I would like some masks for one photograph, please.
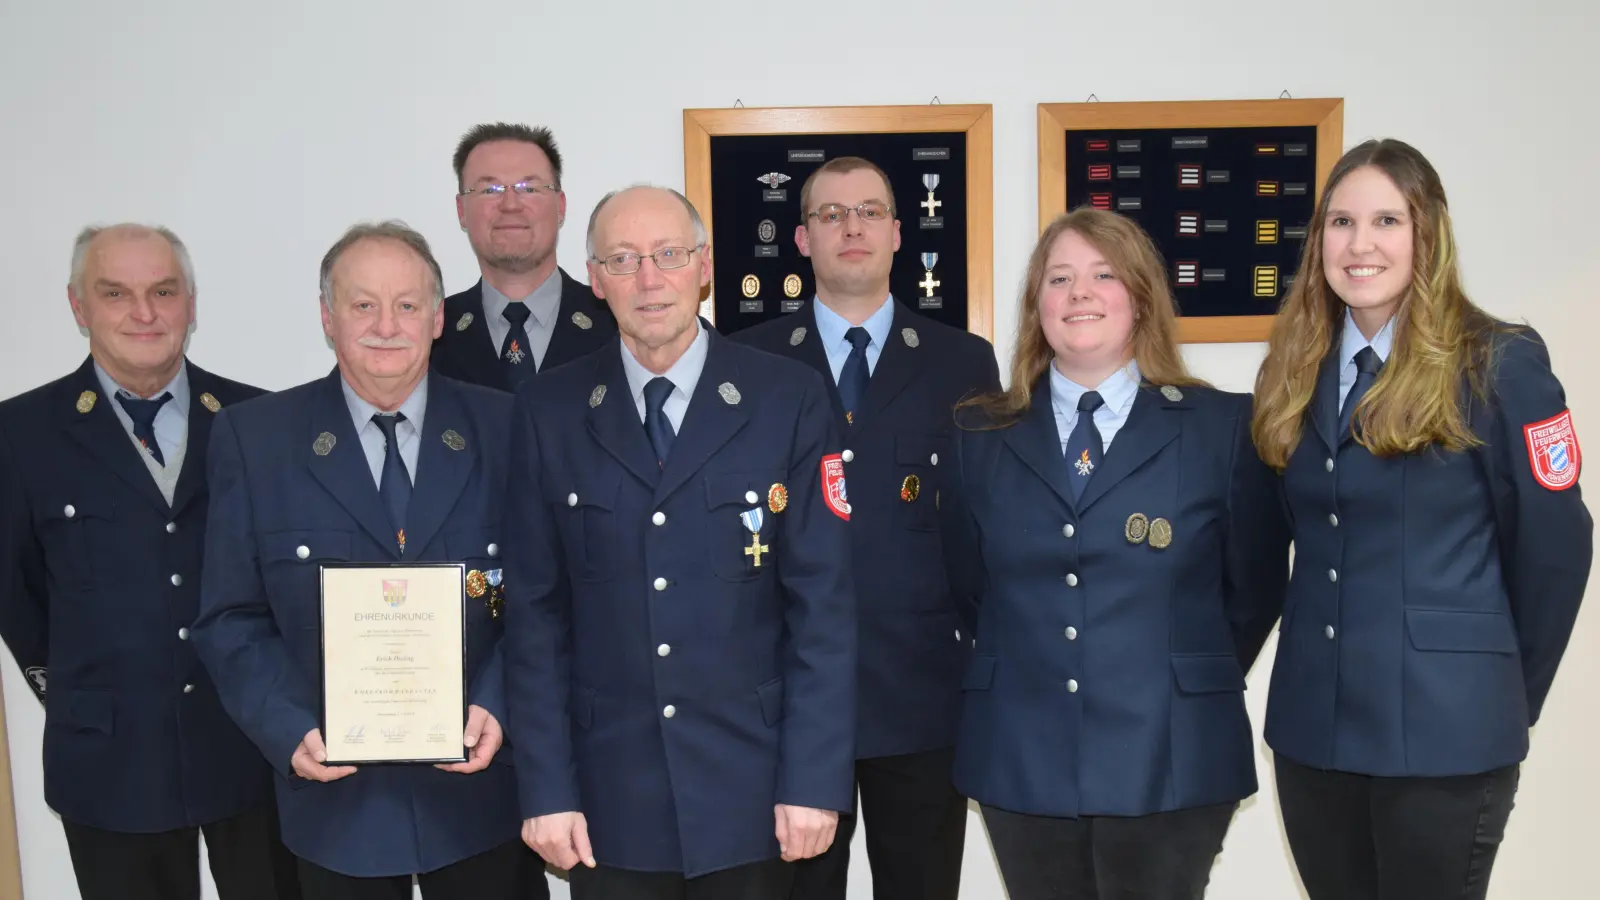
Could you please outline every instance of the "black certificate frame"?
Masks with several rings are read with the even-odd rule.
[[[323,766],[399,766],[448,764],[466,762],[470,757],[464,742],[464,736],[469,709],[470,685],[466,676],[467,630],[466,566],[462,563],[444,562],[376,562],[343,561],[320,563],[318,578],[319,591],[318,606],[318,724],[328,756]],[[333,754],[327,726],[327,693],[326,658],[328,650],[325,622],[328,611],[326,572],[341,569],[387,569],[404,570],[427,569],[454,569],[458,576],[461,631],[459,637],[461,651],[459,660],[462,672],[461,712],[460,733],[463,737],[459,755],[409,759],[340,759]]]

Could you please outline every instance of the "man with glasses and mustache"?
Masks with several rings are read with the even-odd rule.
[[[855,626],[846,529],[850,510],[823,378],[801,365],[724,339],[697,317],[700,291],[711,278],[711,251],[700,215],[677,191],[641,186],[606,196],[589,226],[590,279],[618,317],[620,339],[518,391],[514,415],[507,560],[507,699],[526,841],[554,866],[570,870],[573,900],[787,900],[795,861],[814,856],[831,844],[839,812],[849,808],[855,724]]]
[[[799,251],[813,261],[816,297],[791,315],[736,333],[734,339],[803,362],[826,377],[835,423],[844,438],[842,457],[850,481],[852,558],[859,605],[859,720],[855,770],[875,897],[954,900],[960,887],[967,805],[952,785],[953,749],[963,675],[972,638],[951,598],[936,521],[942,473],[953,463],[949,442],[955,404],[968,394],[1000,390],[996,358],[987,340],[919,315],[890,294],[890,271],[901,237],[889,176],[866,158],[838,157],[817,168],[801,186],[802,220],[794,234]],[[840,819],[838,838],[826,854],[798,865],[794,900],[845,900],[854,812]]]
[[[424,238],[399,222],[353,226],[326,253],[320,271],[323,328],[336,353],[337,369],[325,377],[217,414],[210,446],[211,511],[194,643],[218,687],[223,704],[274,769],[284,843],[296,856],[305,900],[410,900],[414,875],[426,900],[520,897],[526,874],[512,770],[496,760],[506,719],[497,594],[473,588],[500,571],[511,396],[429,372],[430,348],[444,326],[439,268]],[[457,564],[466,569],[462,670],[468,707],[461,739],[467,761],[452,764],[330,765],[332,760],[362,758],[363,727],[321,733],[321,569],[336,564]]]
[[[434,370],[460,380],[513,392],[527,378],[594,351],[616,334],[615,319],[587,286],[575,280],[557,265],[557,238],[566,213],[566,197],[561,188],[562,157],[549,130],[520,124],[496,123],[474,126],[460,141],[452,160],[458,183],[457,214],[479,263],[481,279],[469,289],[446,298],[444,330],[434,349]]]

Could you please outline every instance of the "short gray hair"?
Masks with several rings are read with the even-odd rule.
[[[627,187],[609,192],[598,203],[591,214],[586,235],[586,252],[591,260],[596,259],[594,239],[597,221],[604,207],[614,198],[620,194],[634,189],[648,189],[664,191],[677,198],[683,205],[691,221],[696,245],[703,246],[708,242],[708,234],[702,219],[694,205],[681,193],[674,189],[646,183],[637,183]]]
[[[326,253],[321,262],[319,278],[320,293],[323,304],[331,310],[333,294],[332,272],[342,254],[363,240],[393,240],[405,245],[424,261],[433,279],[432,292],[435,309],[442,304],[444,297],[441,269],[426,239],[402,221],[393,219],[380,222],[364,222],[351,226]]]
[[[187,292],[193,297],[198,293],[193,265],[186,245],[173,231],[164,226],[133,223],[118,223],[109,225],[92,225],[82,229],[75,240],[70,266],[70,285],[81,295],[87,289],[83,282],[89,248],[97,237],[108,232],[122,233],[132,237],[160,236],[168,242],[172,249],[180,268]]]

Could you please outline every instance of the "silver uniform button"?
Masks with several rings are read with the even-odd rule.
[[[1325,470],[1328,472],[1332,472],[1334,469],[1334,460],[1331,458],[1327,458],[1325,461]]]
[[[854,457],[853,451],[846,449],[842,451],[841,458],[845,463],[852,462]]]
[[[296,555],[299,559],[303,560],[308,558],[310,554],[309,548],[304,545],[299,545],[296,550]]]
[[[960,641],[961,639],[961,633],[958,629],[955,632],[955,640]]]
[[[75,516],[76,512],[75,507],[71,504],[66,504],[63,511],[66,517],[71,518]]]
[[[194,685],[191,683],[189,684],[185,684],[183,688],[183,693],[192,693],[194,689]]]
[[[654,525],[659,526],[665,525],[666,517],[664,513],[660,511],[656,511],[652,516],[651,520]]]
[[[667,586],[667,580],[663,577],[658,577],[654,580],[653,585],[654,589],[658,591],[664,591]]]
[[[1069,523],[1063,527],[1062,534],[1067,538],[1072,538],[1075,534],[1075,526]]]
[[[187,640],[189,636],[189,630],[185,627],[181,627],[178,631],[178,638],[181,640]]]
[[[1072,626],[1068,626],[1065,630],[1065,636],[1069,641],[1076,640],[1078,633],[1077,629]]]
[[[754,491],[748,491],[745,495],[745,502],[749,504],[757,504],[759,497]]]
[[[939,459],[937,452],[930,455],[930,466],[937,466]]]
[[[1336,583],[1338,579],[1337,572],[1333,568],[1328,571],[1328,578],[1330,582]]]
[[[667,705],[663,710],[663,716],[667,718],[671,718],[675,716],[676,712],[674,705]]]
[[[1076,575],[1069,573],[1065,578],[1065,582],[1070,587],[1076,587],[1078,584],[1078,579]]]
[[[657,649],[658,656],[665,657],[671,653],[671,647],[667,644],[660,644]]]
[[[170,534],[175,534],[178,530],[176,522],[169,522],[165,527],[166,532]]]
[[[499,548],[496,543],[490,543],[487,547],[487,556],[494,557],[498,556]]]
[[[1324,629],[1324,633],[1327,638],[1331,640],[1335,637],[1335,630],[1332,625],[1326,625]]]
[[[170,580],[173,586],[181,586],[183,582],[182,576],[176,573],[171,576]]]
[[[1337,528],[1339,523],[1338,518],[1336,514],[1329,514],[1328,519],[1332,527]]]
[[[570,507],[576,507],[578,500],[578,496],[574,493],[569,493],[567,500],[567,505]]]
[[[1078,682],[1074,679],[1069,679],[1067,683],[1067,688],[1069,692],[1076,693],[1079,687]]]

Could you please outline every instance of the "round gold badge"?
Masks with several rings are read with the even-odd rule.
[[[1125,537],[1129,543],[1136,544],[1143,543],[1150,531],[1148,519],[1143,513],[1133,513],[1127,520],[1125,526]]]
[[[760,282],[756,275],[751,274],[744,276],[742,283],[742,291],[745,297],[750,298],[756,297],[760,291]]]
[[[789,274],[784,281],[784,292],[787,297],[791,298],[795,298],[799,297],[802,290],[802,282],[799,276],[795,274]]]
[[[1155,518],[1150,524],[1149,542],[1151,546],[1157,549],[1163,549],[1171,545],[1173,534],[1171,523],[1163,518]]]
[[[906,502],[913,502],[920,496],[920,481],[917,475],[914,474],[905,476],[900,493],[901,499]]]
[[[768,504],[771,511],[776,514],[785,511],[787,504],[787,491],[784,485],[775,483],[769,488],[768,495]]]
[[[481,598],[487,590],[488,584],[486,576],[480,570],[473,570],[468,573],[466,580],[466,591],[469,597],[476,599]]]

